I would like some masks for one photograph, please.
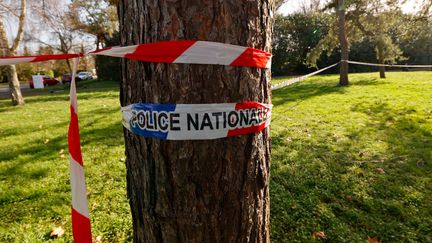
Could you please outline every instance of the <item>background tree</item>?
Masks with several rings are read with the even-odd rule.
[[[70,17],[73,22],[74,28],[76,29],[92,35],[95,37],[95,48],[98,49],[104,47],[106,40],[112,36],[114,32],[118,30],[118,20],[116,8],[113,2],[105,0],[74,0],[71,6]]]
[[[198,141],[166,141],[139,137],[125,130],[124,134],[126,146],[127,185],[133,220],[135,242],[269,242],[269,165],[270,159],[269,130],[259,133],[223,139]],[[269,52],[271,48],[273,0],[243,1],[220,0],[208,1],[161,0],[156,2],[136,0],[121,0],[119,5],[121,45],[129,45],[167,40],[188,39],[215,41],[258,48]],[[146,63],[124,59],[122,67],[121,102],[122,106],[138,102],[178,104],[221,103],[239,102],[247,100],[270,103],[270,71],[256,68],[232,67],[213,65],[185,65]]]
[[[32,4],[33,14],[40,19],[38,23],[44,23],[43,28],[35,35],[33,31],[26,34],[26,40],[42,44],[45,46],[64,54],[67,54],[72,52],[79,47],[78,43],[81,42],[83,34],[77,32],[71,20],[72,11],[67,10],[68,6],[56,0],[44,0],[44,2],[35,2]],[[67,65],[69,74],[72,70],[70,60],[66,59],[65,61]],[[52,38],[47,39],[45,35],[39,35],[43,33],[48,31],[48,35]]]
[[[98,80],[107,81],[107,80],[112,81],[120,82],[121,78],[120,72],[121,60],[118,58],[106,56],[98,56],[96,60],[97,64]],[[120,37],[119,32],[115,32],[112,37],[109,37],[106,41],[106,45],[109,46],[119,46],[120,44]]]
[[[349,85],[348,72],[348,63],[345,61],[349,60],[349,41],[348,36],[352,36],[356,40],[357,31],[354,30],[347,20],[347,15],[346,10],[350,7],[354,0],[347,2],[343,0],[332,0],[327,4],[323,10],[328,11],[333,11],[334,20],[330,22],[330,28],[326,36],[321,39],[318,43],[309,53],[307,57],[307,61],[309,65],[314,66],[316,65],[317,60],[321,57],[322,53],[326,53],[330,55],[336,47],[340,46],[340,76],[339,85],[344,86]]]
[[[338,16],[338,34],[339,42],[341,50],[340,76],[340,80],[339,83],[341,86],[345,86],[349,84],[348,74],[348,70],[349,50],[349,46],[348,39],[346,31],[346,18],[345,14],[346,14],[345,10],[346,8],[345,1],[343,0],[338,0],[337,10]]]
[[[365,2],[361,1],[355,3],[355,9],[352,13],[355,24],[367,38],[369,38],[374,45],[378,63],[383,64],[387,63],[394,64],[398,60],[403,60],[402,51],[399,47],[396,41],[393,40],[392,35],[393,34],[395,38],[401,38],[404,34],[403,32],[399,31],[400,25],[399,21],[403,15],[400,9],[400,1],[392,1],[385,3],[379,0],[374,0]],[[380,74],[380,78],[385,78],[385,66],[379,67]]]
[[[27,9],[26,0],[21,0],[20,3],[19,11],[18,11],[1,0],[0,5],[1,9],[0,28],[0,47],[2,55],[11,56],[15,55],[20,42],[23,36],[25,21]],[[17,74],[15,65],[10,65],[5,67],[6,68],[12,103],[14,105],[24,105],[24,100],[21,93],[20,85]],[[18,26],[16,35],[10,46],[9,43],[8,36],[4,24],[5,19],[12,16],[18,17]],[[15,14],[19,12],[19,15]]]
[[[95,37],[95,48],[98,49],[102,48],[112,39],[113,35],[118,29],[118,20],[116,8],[117,4],[117,0],[74,0],[71,5],[70,17],[75,29],[91,35]],[[94,57],[97,75],[99,77],[105,76],[100,67],[104,65],[103,61],[112,60],[109,58]]]
[[[23,63],[21,64],[16,66],[18,76],[19,80],[28,80],[32,79],[32,75],[35,73],[34,66],[32,63]],[[33,54],[27,46],[24,46],[23,56],[30,56]]]
[[[397,43],[403,52],[406,58],[407,59],[401,62],[407,62],[411,64],[428,64],[432,63],[432,31],[430,31],[432,28],[432,19],[428,18],[420,18],[416,15],[410,14],[406,14],[401,16],[396,25],[399,26],[399,30],[403,32],[404,34],[400,36],[394,36],[392,40],[397,40]]]
[[[289,1],[287,0],[275,0],[275,9],[277,10],[285,3]]]
[[[284,16],[277,14],[275,18],[273,41],[272,73],[275,75],[281,75],[301,73],[305,73],[310,71],[306,63],[307,54],[318,44],[320,40],[326,36],[329,30],[329,22],[333,19],[328,14],[324,14],[314,10],[315,9],[308,9],[303,11]]]

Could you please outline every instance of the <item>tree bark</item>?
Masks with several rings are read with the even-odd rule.
[[[15,65],[9,65],[7,66],[6,67],[7,71],[8,83],[11,97],[12,105],[16,106],[17,105],[22,105],[24,104],[24,100],[21,93],[20,85],[17,74]]]
[[[190,141],[166,141],[137,136],[124,129],[124,135],[126,147],[127,185],[133,220],[134,242],[269,242],[269,175],[270,157],[269,128],[259,133],[214,140]],[[129,45],[167,40],[208,40],[257,48],[270,52],[271,45],[273,0],[240,1],[224,0],[197,1],[193,0],[161,0],[157,1],[121,0],[119,5],[120,28],[122,45]],[[134,103],[198,104],[203,103],[235,103],[249,100],[270,104],[270,71],[264,69],[210,65],[162,64],[124,60],[122,64],[121,105],[125,106]]]
[[[342,86],[346,86],[349,85],[348,73],[348,69],[349,51],[348,40],[346,32],[346,23],[345,4],[344,0],[338,0],[338,8],[337,6],[338,20],[339,33],[338,35],[340,44],[341,52],[340,74],[340,80],[339,84]]]
[[[378,41],[377,47],[377,51],[379,64],[385,65],[385,61],[384,44],[380,41]],[[385,79],[386,77],[385,72],[385,68],[384,66],[380,66],[379,69],[380,74],[380,78]]]
[[[19,23],[17,32],[17,36],[13,42],[11,47],[9,47],[9,43],[3,22],[3,18],[0,18],[0,48],[2,51],[1,55],[11,56],[15,55],[15,52],[23,36],[24,22],[26,14],[26,0],[21,0],[21,13],[19,19]],[[12,103],[12,105],[24,105],[24,100],[21,93],[20,85],[17,74],[16,69],[14,65],[10,65],[6,67],[7,72],[8,82],[10,90],[10,94]]]

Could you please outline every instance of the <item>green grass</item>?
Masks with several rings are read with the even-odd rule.
[[[328,242],[365,242],[368,236],[378,237],[384,242],[432,242],[432,72],[417,72],[415,73],[388,73],[388,79],[384,80],[376,79],[377,74],[350,74],[352,85],[346,88],[334,86],[338,79],[335,75],[315,77],[273,93],[274,108],[272,126],[271,214],[272,238],[274,242],[298,242],[313,241],[312,233],[316,231],[325,231]],[[380,167],[385,173],[378,173]]]
[[[338,76],[332,75],[318,76],[274,92],[273,97],[274,108],[272,125],[271,214],[271,236],[273,242],[314,242],[313,231],[325,231],[327,242],[366,242],[368,237],[377,237],[384,242],[432,242],[432,72],[388,73],[388,80],[376,79],[377,73],[349,75],[353,84],[348,87],[337,87]],[[55,93],[27,98],[24,107],[10,107],[10,100],[0,100],[0,238],[0,242],[43,242],[48,240],[51,227],[63,226],[67,234],[58,241],[71,242],[69,166],[66,135],[69,116],[67,91],[58,86],[50,88]],[[103,242],[131,241],[131,219],[126,195],[123,141],[117,83],[85,82],[79,84],[79,112],[81,133],[93,235],[102,237]],[[59,153],[63,148],[64,156]]]
[[[297,77],[295,76],[281,76],[277,77],[273,77],[272,80],[272,84],[277,84],[288,80]]]
[[[49,240],[50,228],[61,226],[66,230],[66,235],[61,241],[71,241],[71,232],[70,205],[71,201],[69,177],[69,168],[67,144],[67,130],[69,117],[68,92],[64,92],[26,98],[26,105],[22,107],[10,107],[10,100],[0,100],[0,162],[0,242],[44,242]],[[126,195],[125,184],[124,148],[122,135],[121,116],[119,109],[118,88],[116,83],[84,82],[79,84],[79,116],[89,201],[94,236],[102,236],[105,242],[130,240],[131,230],[131,219]],[[90,91],[102,85],[112,88],[101,91]]]

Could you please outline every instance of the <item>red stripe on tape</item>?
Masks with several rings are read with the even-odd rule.
[[[90,219],[82,215],[73,208],[72,209],[72,223],[73,237],[75,242],[78,243],[91,243],[92,241],[91,236],[91,232]]]
[[[156,62],[171,63],[175,60],[183,53],[194,44],[197,42],[195,41],[185,40],[183,41],[172,41],[158,42],[139,45],[133,53],[125,55],[125,58],[149,62]]]
[[[35,56],[35,59],[30,62],[38,62],[50,60],[55,60],[68,59],[72,58],[81,57],[85,55],[83,54],[54,54],[50,55],[45,55]]]
[[[264,129],[265,129],[266,125],[264,122],[262,125],[244,128],[237,129],[228,131],[228,136],[235,136],[247,134],[260,132],[261,131]]]
[[[83,166],[83,161],[82,157],[80,141],[79,128],[78,121],[78,117],[72,106],[70,106],[71,119],[70,122],[68,132],[68,144],[69,152],[72,158]]]
[[[230,66],[244,66],[251,67],[266,68],[267,64],[271,58],[271,54],[257,49],[251,48],[247,48],[239,57],[230,64]]]
[[[13,59],[28,58],[36,58],[36,56],[0,56],[0,59]]]
[[[236,110],[245,109],[259,108],[263,108],[270,109],[264,105],[257,102],[249,101],[244,101],[246,102],[237,103],[235,107]]]

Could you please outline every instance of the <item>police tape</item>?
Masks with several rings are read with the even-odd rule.
[[[216,42],[202,41],[182,40],[180,41],[166,41],[143,44],[121,47],[112,47],[90,52],[91,55],[102,55],[125,58],[134,60],[138,60],[147,62],[168,63],[199,64],[208,64],[217,65],[236,66],[266,68],[270,68],[271,64],[271,54],[261,50],[240,46]]]
[[[389,67],[406,68],[432,68],[432,65],[414,65],[406,64],[402,65],[398,64],[382,64],[372,63],[353,61],[344,61],[347,62],[350,64],[353,64],[369,66],[384,67]]]
[[[252,48],[216,42],[202,41],[182,40],[180,41],[166,41],[119,47],[111,47],[98,50],[85,54],[58,54],[34,56],[6,56],[0,57],[0,65],[11,65],[23,63],[37,62],[51,60],[67,59],[89,55],[103,55],[107,56],[118,57],[147,62],[164,63],[201,64],[205,64],[264,68],[271,68],[271,54],[264,51]]]
[[[208,104],[148,104],[142,103],[134,104],[121,108],[124,127],[136,135],[167,140],[208,140],[260,132],[270,125],[272,105],[248,101],[240,103]]]
[[[24,63],[40,62],[44,61],[55,60],[59,60],[75,58],[84,56],[84,54],[51,54],[49,55],[29,56],[4,56],[0,57],[0,66],[7,65],[12,65]]]
[[[282,88],[290,85],[304,80],[310,77],[318,74],[335,66],[339,64],[339,62],[334,64],[309,74],[284,81],[280,83],[273,85],[272,85],[271,89],[274,90]]]
[[[90,217],[87,200],[86,192],[84,167],[81,149],[79,128],[78,119],[78,112],[77,95],[75,81],[75,76],[78,62],[78,58],[74,58],[73,65],[72,78],[70,88],[70,120],[68,132],[68,146],[70,157],[70,177],[72,197],[72,227],[73,237],[75,242],[92,242],[91,233]]]

